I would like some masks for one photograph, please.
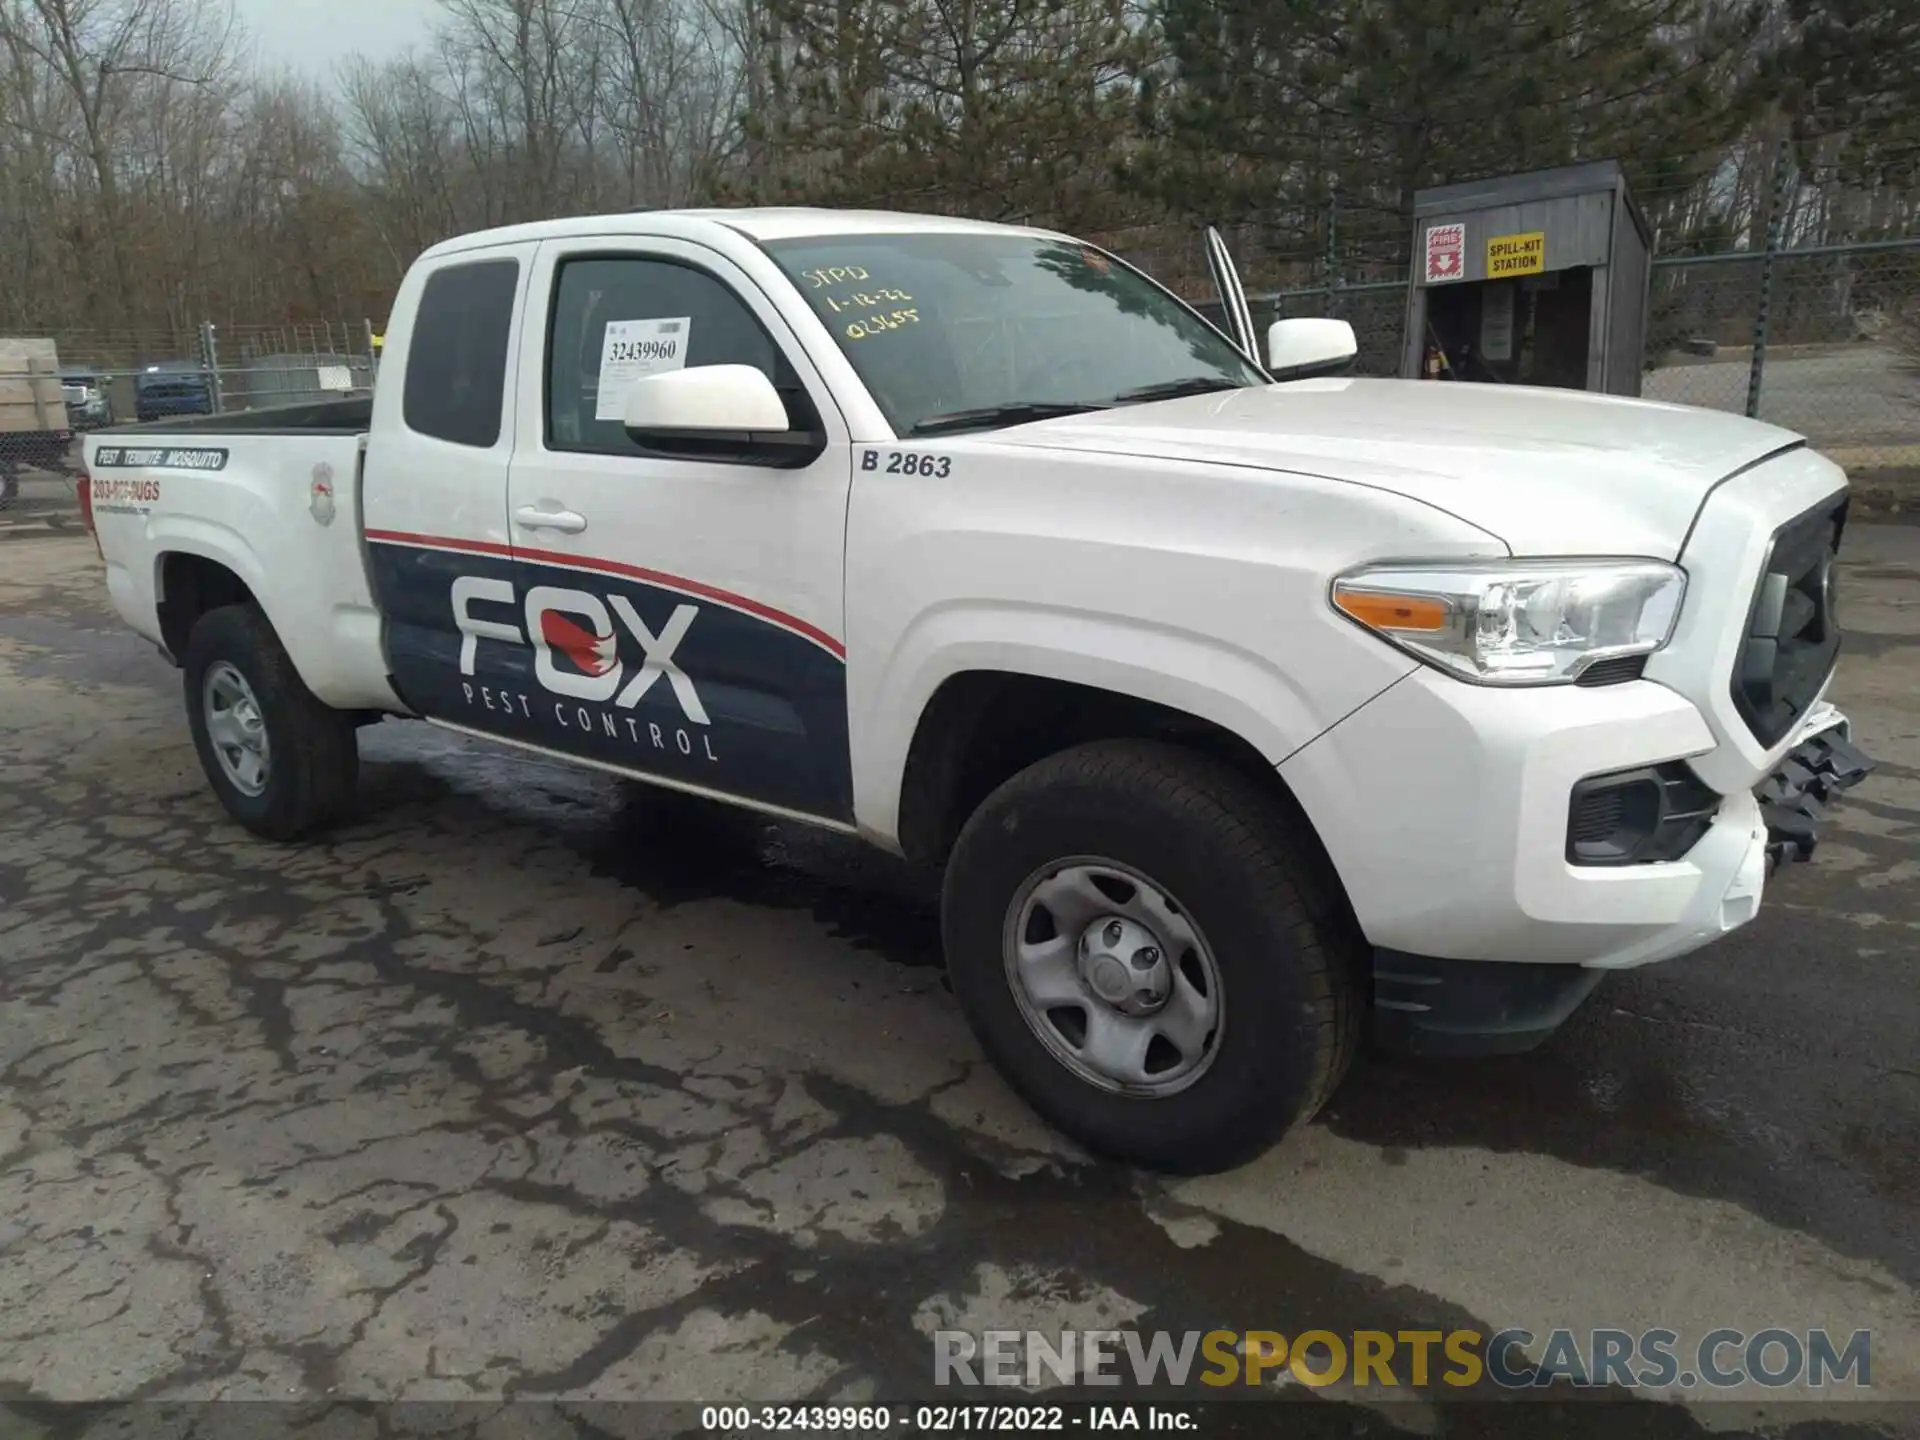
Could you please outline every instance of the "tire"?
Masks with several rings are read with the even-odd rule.
[[[264,614],[251,602],[218,607],[201,616],[191,631],[182,662],[185,701],[195,746],[208,779],[227,811],[246,829],[264,838],[285,842],[306,837],[342,817],[351,806],[357,782],[358,762],[355,717],[328,707],[309,692]],[[236,674],[259,722],[251,731],[264,734],[265,762],[256,794],[250,791],[219,757],[210,728],[209,680],[231,698]]]
[[[1099,1156],[1169,1173],[1211,1173],[1248,1161],[1321,1109],[1345,1075],[1354,1050],[1361,1003],[1358,935],[1334,877],[1272,797],[1232,768],[1171,745],[1123,740],[1081,746],[1037,763],[992,792],[965,824],[949,860],[941,898],[943,935],[952,985],[982,1046],[1019,1094],[1051,1124]],[[1044,896],[1076,874],[1122,896],[1128,877],[1099,873],[1112,863],[1174,902],[1150,913],[1174,915],[1165,950],[1187,949],[1179,973],[1206,977],[1210,960],[1218,1016],[1205,1059],[1185,1081],[1176,1067],[1131,1089],[1087,1077],[1087,1058],[1061,1059],[1057,1036],[1073,1031],[1074,1006],[1052,1011],[1028,1000],[1007,955],[1022,942],[1057,945],[1052,918],[1036,928],[1024,895]],[[1117,934],[1109,918],[1084,927],[1081,942],[1054,951],[1076,976],[1085,977],[1085,937]],[[1162,971],[1163,1015],[1171,1014],[1181,992],[1201,993],[1205,984],[1167,985]],[[1083,978],[1082,1034],[1100,1002]],[[1179,938],[1182,923],[1198,949]]]

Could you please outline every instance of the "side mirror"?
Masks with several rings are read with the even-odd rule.
[[[729,363],[646,375],[629,382],[622,409],[623,426],[630,438],[645,451],[666,457],[787,467],[807,464],[825,449],[825,435],[815,430],[793,430],[786,401],[761,369]]]
[[[685,431],[757,432],[784,431],[789,427],[785,406],[770,380],[759,369],[745,365],[720,365],[663,372],[630,381],[623,407],[623,424],[629,432]]]
[[[1357,340],[1352,327],[1347,321],[1328,318],[1301,318],[1275,321],[1269,328],[1267,337],[1268,369],[1277,381],[1340,373],[1350,366],[1357,355]]]

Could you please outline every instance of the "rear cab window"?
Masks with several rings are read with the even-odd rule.
[[[448,264],[428,276],[416,313],[405,364],[403,416],[408,430],[455,444],[485,449],[496,445],[501,433],[514,302],[519,280],[519,262],[511,258]]]

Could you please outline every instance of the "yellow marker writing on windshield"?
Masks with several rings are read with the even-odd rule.
[[[909,293],[897,289],[881,287],[868,292],[855,292],[838,300],[831,295],[822,297],[827,305],[836,313],[851,309],[872,308],[891,303],[898,304],[912,301],[914,297]]]
[[[860,266],[821,267],[803,272],[803,276],[809,283],[809,288],[817,289],[836,284],[867,281],[870,277],[868,271]]]
[[[896,309],[886,314],[875,314],[848,323],[843,331],[849,340],[858,340],[889,332],[907,325],[919,323],[918,308]]]

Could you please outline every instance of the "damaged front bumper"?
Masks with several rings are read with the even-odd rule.
[[[1446,959],[1376,948],[1372,978],[1375,1038],[1385,1048],[1421,1055],[1479,1056],[1530,1051],[1552,1034],[1610,971],[1605,965]],[[1852,743],[1850,722],[1837,710],[1824,704],[1811,715],[1797,743],[1752,793],[1765,829],[1764,867],[1752,810],[1742,797],[1736,839],[1741,857],[1737,875],[1703,894],[1709,903],[1692,930],[1677,926],[1660,958],[1687,952],[1744,922],[1757,908],[1763,880],[1781,865],[1810,857],[1828,806],[1872,771],[1875,763]]]
[[[1833,706],[1822,704],[1810,719],[1801,740],[1754,790],[1767,830],[1767,868],[1769,875],[1782,865],[1809,859],[1818,843],[1818,832],[1829,805],[1873,770],[1874,762],[1852,742],[1850,721]]]

